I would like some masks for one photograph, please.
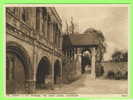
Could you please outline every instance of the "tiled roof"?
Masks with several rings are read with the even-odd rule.
[[[96,33],[97,31],[92,28],[88,28],[83,34],[77,33],[66,35],[63,37],[63,49],[66,49],[72,47],[86,47],[93,46],[97,46],[99,42],[98,39],[98,34]]]
[[[89,33],[85,33],[83,34],[73,34],[69,35],[71,43],[73,46],[94,46],[98,45],[98,41],[96,35],[96,34]]]

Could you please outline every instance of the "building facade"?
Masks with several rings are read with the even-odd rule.
[[[6,93],[23,93],[28,92],[28,93],[32,92],[35,88],[42,88],[53,87],[55,83],[56,84],[61,82],[62,76],[62,51],[61,53],[62,47],[62,23],[61,19],[56,11],[56,9],[52,7],[6,7]]]

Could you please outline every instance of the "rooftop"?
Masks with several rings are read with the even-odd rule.
[[[82,34],[78,33],[66,35],[63,37],[63,48],[66,49],[72,47],[88,47],[97,46],[98,44],[97,35],[93,32],[88,32],[90,31],[86,32]]]
[[[71,44],[73,45],[71,46],[96,46],[98,44],[97,37],[96,39],[95,35],[91,34],[87,34],[85,33],[83,34],[73,34],[69,35]]]

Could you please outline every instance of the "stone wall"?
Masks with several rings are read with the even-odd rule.
[[[75,55],[77,56],[73,59],[71,58],[65,58],[67,59],[66,63],[63,64],[63,82],[66,83],[70,83],[75,80],[79,78],[81,74],[81,57],[79,55]],[[65,60],[64,61],[65,63]]]

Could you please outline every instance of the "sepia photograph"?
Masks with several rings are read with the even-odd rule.
[[[5,95],[8,96],[31,96],[35,97],[39,95],[41,96],[56,97],[80,97],[111,96],[109,97],[118,96],[123,96],[127,97],[129,94],[129,82],[128,77],[130,73],[127,72],[129,71],[128,64],[128,53],[129,21],[129,5],[125,4],[80,4],[82,5],[74,4],[69,5],[57,4],[58,5],[47,4],[33,5],[35,4],[21,5],[23,4],[15,5],[11,4],[5,6],[5,43],[6,47],[5,51],[6,55],[6,59],[4,71],[5,73],[4,80],[5,78]]]

